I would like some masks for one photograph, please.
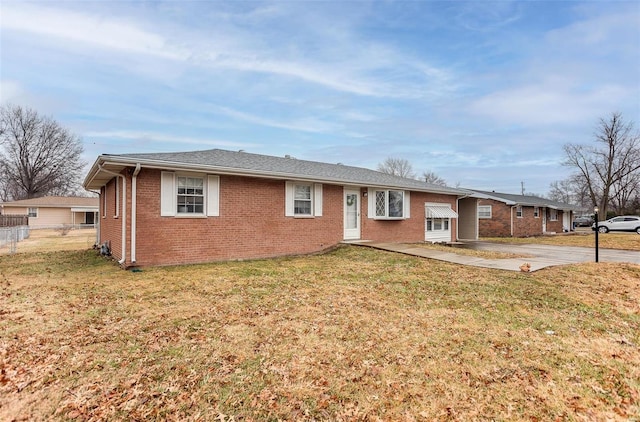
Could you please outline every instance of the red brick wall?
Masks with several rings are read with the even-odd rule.
[[[196,217],[192,218],[160,217],[160,171],[143,169],[138,176],[137,245],[137,264],[142,265],[189,263],[236,259],[246,259],[315,252],[334,245],[343,238],[342,223],[343,216],[342,199],[342,187],[323,184],[323,216],[311,218],[285,217],[285,181],[220,175],[220,217]]]
[[[511,237],[511,208],[510,206],[498,201],[486,199],[480,199],[477,206],[490,205],[492,208],[492,218],[488,219],[483,218],[479,219],[479,237]]]
[[[410,219],[400,220],[377,220],[368,218],[368,213],[367,198],[363,198],[362,205],[362,234],[361,238],[364,240],[398,242],[424,242],[425,238],[425,203],[429,202],[450,204],[453,210],[456,211],[456,198],[451,196],[425,193],[419,192],[410,192]],[[451,225],[452,241],[456,240],[455,236],[456,232],[456,219],[451,219]]]
[[[116,181],[115,177],[102,189],[100,200],[100,213],[99,217],[100,229],[100,244],[109,241],[111,249],[112,255],[118,259],[122,258],[121,228],[122,210],[118,213],[119,217],[115,219],[116,213]],[[122,204],[122,184],[120,178],[119,183],[120,208]],[[106,214],[104,211],[104,195],[106,195]]]
[[[563,224],[563,212],[559,210],[557,212],[557,221],[551,221],[550,218],[550,211],[551,210],[547,209],[547,218],[546,223],[547,221],[547,226],[546,230],[547,232],[551,232],[562,233],[564,229]]]
[[[530,206],[522,206],[522,217],[516,217],[516,208],[495,200],[481,199],[477,205],[492,205],[492,219],[486,219],[483,218],[479,219],[479,237],[511,237],[511,223],[513,220],[513,237],[519,237],[538,236],[543,234],[543,213],[546,213],[546,232],[563,232],[563,214],[561,210],[557,212],[557,221],[550,221],[550,209],[539,207],[539,216],[534,218],[534,207]]]
[[[538,208],[539,212],[539,216],[534,218],[534,207],[522,206],[522,217],[516,217],[516,208],[513,208],[514,222],[514,237],[522,237],[535,236],[543,234],[543,220],[542,216],[543,208]]]
[[[240,259],[252,259],[317,252],[337,244],[343,240],[343,196],[344,190],[342,186],[323,184],[323,213],[322,217],[306,218],[285,217],[285,181],[220,175],[220,215],[216,217],[160,217],[160,170],[142,169],[137,178],[137,198],[136,265],[166,265]],[[424,242],[425,217],[424,202],[448,203],[456,210],[456,198],[451,196],[411,192],[411,218],[407,220],[374,220],[367,217],[367,198],[362,196],[366,189],[361,189],[361,239],[379,241]],[[101,241],[110,240],[113,257],[121,259],[121,233],[122,211],[119,219],[115,219],[115,184],[113,180],[106,187],[108,213],[105,219],[101,217]],[[127,176],[127,222],[126,265],[131,265],[131,241],[130,236],[131,214],[131,178],[126,171]],[[455,240],[456,220],[452,219],[452,240]]]

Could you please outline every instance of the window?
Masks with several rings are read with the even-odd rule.
[[[523,216],[523,211],[522,206],[517,206],[516,209],[516,217],[518,218],[522,218]]]
[[[534,218],[539,218],[539,207],[534,207]]]
[[[485,219],[491,219],[492,217],[492,206],[490,205],[482,205],[478,206],[478,218]]]
[[[301,182],[287,181],[285,184],[285,216],[296,217],[318,217],[322,216],[322,184],[318,184]]]
[[[32,207],[28,208],[28,217],[38,218],[38,208],[30,208]]]
[[[555,209],[549,209],[549,214],[551,222],[552,221],[557,221],[558,219],[558,211]]]
[[[427,218],[426,225],[426,231],[448,231],[449,229],[450,219],[446,218]]]
[[[204,179],[200,177],[177,177],[177,183],[178,187],[177,192],[177,212],[180,214],[204,214]]]
[[[311,216],[312,212],[312,208],[311,185],[294,185],[294,214],[297,215]]]
[[[185,217],[189,216],[193,217],[204,216],[219,216],[219,176],[210,175],[188,174],[177,174],[173,172],[161,172],[161,216],[178,216]]]
[[[375,191],[375,218],[387,218],[391,219],[396,218],[407,218],[405,211],[405,191],[389,190],[385,190],[381,191]]]

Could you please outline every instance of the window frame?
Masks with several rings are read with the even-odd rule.
[[[539,208],[541,207],[535,206],[534,205],[533,214],[534,218],[539,218],[540,214]]]
[[[370,208],[370,216],[368,217],[378,220],[401,220],[409,218],[409,191],[397,189],[371,189],[369,196],[372,205]],[[397,194],[401,194],[401,199],[394,201],[400,204],[401,210],[401,215],[390,215],[390,206],[391,202],[390,199],[392,194]],[[380,209],[379,205],[380,205],[379,201],[380,195],[382,193],[384,202],[382,205],[384,209]]]
[[[175,179],[176,211],[176,216],[179,217],[185,216],[189,217],[200,216],[205,216],[206,212],[206,187],[205,176],[201,176],[182,174],[176,174]],[[186,198],[201,198],[200,204],[194,201],[191,205]],[[189,181],[194,181],[196,180],[200,181],[200,185],[189,186]],[[184,188],[180,186],[181,179],[185,179],[185,183]],[[180,198],[185,198],[185,204],[181,203]],[[195,192],[196,188],[200,188],[200,192],[199,194]],[[201,211],[195,211],[199,205],[201,207]],[[188,207],[193,207],[194,211],[189,211]],[[181,211],[181,208],[187,208],[187,211]],[[181,188],[186,192],[180,193]],[[189,189],[193,190],[194,192],[188,192]]]
[[[313,217],[314,203],[313,184],[309,183],[293,183],[293,203],[294,217]],[[304,188],[305,197],[300,197],[299,193],[303,190],[299,188]],[[304,206],[301,204],[307,204]]]
[[[492,205],[478,205],[478,218],[481,219],[492,219]],[[485,211],[483,215],[481,208],[487,209],[488,213]]]
[[[549,208],[549,220],[552,221],[558,221],[558,210],[553,208]]]
[[[431,232],[446,232],[450,231],[451,222],[451,218],[446,218],[426,217],[426,231]]]
[[[193,172],[184,172],[162,171],[160,178],[160,217],[188,218],[199,218],[216,217],[220,215],[219,205],[220,185],[220,176]],[[179,178],[182,177],[197,179],[202,179],[202,212],[179,212],[180,205],[178,201],[179,189]],[[186,193],[180,196],[193,196]]]
[[[523,207],[521,205],[517,205],[519,206],[516,206],[516,218],[523,218],[524,216]]]
[[[303,181],[289,180],[285,182],[285,217],[291,217],[303,219],[310,218],[322,217],[323,197],[323,185],[320,183],[316,183],[308,181]],[[309,213],[297,212],[299,208],[295,206],[297,201],[309,202]],[[298,191],[297,187],[304,187],[308,189],[309,194],[309,198],[296,198],[296,192]]]
[[[38,207],[28,207],[27,212],[28,217],[31,218],[38,218],[38,214],[39,212]]]

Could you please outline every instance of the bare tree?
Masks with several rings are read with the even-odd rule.
[[[555,201],[569,204],[574,202],[574,196],[573,191],[574,187],[569,179],[565,180],[555,181],[550,184],[550,190],[548,195],[549,199]]]
[[[424,171],[422,177],[423,175],[423,180],[427,183],[442,186],[447,186],[447,182],[442,178],[432,171]]]
[[[611,191],[611,199],[610,203],[616,214],[635,213],[637,208],[634,205],[634,200],[640,197],[640,175],[634,173],[630,173],[613,183]]]
[[[566,159],[564,164],[577,170],[574,177],[579,177],[584,183],[592,204],[597,204],[600,210],[601,215],[606,216],[614,186],[619,183],[627,183],[631,180],[637,180],[640,167],[640,136],[634,132],[633,123],[626,123],[620,113],[612,113],[608,119],[601,118],[595,134],[596,146],[591,146],[575,144],[566,144],[564,148]]]
[[[412,179],[416,177],[416,175],[410,162],[405,159],[388,157],[384,162],[378,164],[377,170],[384,173]]]
[[[83,148],[80,140],[50,117],[42,116],[32,109],[18,106],[7,105],[0,108],[0,185],[0,193],[4,196],[3,200],[15,200],[33,198],[48,195],[65,195],[78,190],[80,173],[84,164],[81,160]]]

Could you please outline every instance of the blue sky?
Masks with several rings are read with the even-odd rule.
[[[24,2],[4,0],[0,3],[0,101],[30,107],[51,116],[82,138],[88,164],[104,153],[156,152],[220,148],[374,168],[387,157],[406,158],[417,172],[433,171],[453,186],[518,193],[523,182],[528,193],[547,194],[551,182],[566,178],[570,170],[562,166],[564,143],[590,143],[598,120],[616,111],[640,125],[640,2],[532,2],[328,1],[304,2],[140,1]]]

